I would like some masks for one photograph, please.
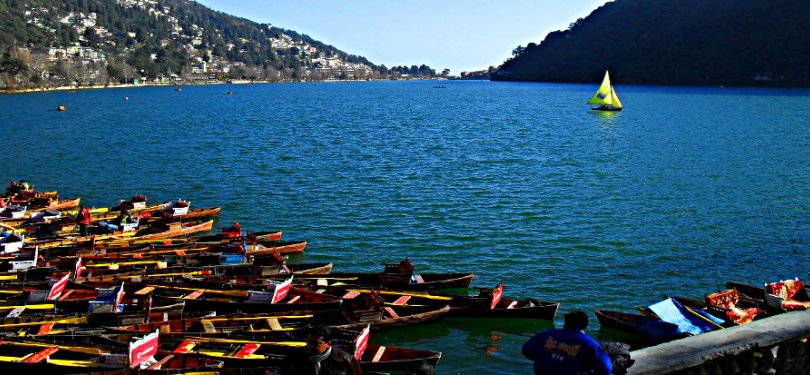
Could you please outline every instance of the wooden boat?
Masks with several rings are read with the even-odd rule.
[[[221,207],[212,207],[208,208],[190,208],[184,213],[171,216],[176,220],[185,221],[185,220],[206,218],[218,216],[221,211]],[[161,209],[159,210],[147,211],[139,216],[147,223],[160,218],[162,213],[166,209]]]
[[[248,256],[259,256],[277,252],[284,254],[302,253],[308,244],[307,241],[282,241],[258,240],[256,244],[248,246]]]
[[[653,345],[690,336],[689,334],[677,332],[677,327],[665,322],[644,315],[610,310],[598,309],[594,311],[601,327],[610,328],[639,337],[643,341],[645,345]]]
[[[496,288],[479,288],[479,296],[453,296],[450,304],[452,308],[447,317],[499,318],[516,318],[553,320],[559,307],[559,303],[544,301],[530,298],[521,300],[503,297],[504,284],[500,283]]]
[[[105,257],[115,256],[119,258],[129,256],[134,257],[154,255],[166,255],[181,252],[207,251],[212,249],[212,245],[196,245],[188,238],[148,239],[143,240],[136,238],[121,240],[114,239],[107,241],[94,241],[92,237],[88,240],[81,240],[77,242],[47,247],[42,254],[47,258],[72,257],[79,256],[88,257],[92,256]],[[27,250],[32,251],[32,247],[28,245]]]
[[[380,306],[380,308],[360,309],[348,307],[344,307],[344,314],[350,317],[352,323],[340,324],[332,327],[339,329],[361,329],[370,325],[372,331],[376,331],[388,328],[407,326],[421,323],[439,318],[450,311],[450,306],[439,307],[433,306],[411,306],[407,307],[397,306]]]
[[[29,205],[28,213],[37,212],[48,210],[61,210],[73,208],[78,207],[82,198],[76,198],[74,199],[68,199],[51,201],[48,205],[44,206],[38,205]],[[51,198],[46,198],[49,200]]]
[[[180,353],[157,353],[157,340],[153,343],[155,349],[143,351],[142,356],[135,357],[132,353],[138,353],[136,349],[130,349],[129,356],[126,351],[116,352],[111,352],[95,346],[56,345],[51,343],[28,340],[4,340],[0,348],[0,369],[9,373],[18,374],[73,374],[93,372],[114,371],[118,373],[172,373],[196,371],[215,370],[223,367],[223,362],[212,359]],[[157,356],[158,360],[150,365],[145,371],[129,369],[145,361],[150,356]]]
[[[97,223],[103,221],[109,221],[114,219],[120,215],[120,207],[111,207],[106,211],[102,213],[94,214],[91,211],[91,219],[92,223]],[[136,205],[130,209],[130,213],[134,215],[140,215],[144,213],[150,212],[158,212],[162,210],[167,203],[162,203],[149,206],[144,206]]]
[[[315,293],[305,289],[290,287],[286,293],[277,293],[284,296],[278,298],[274,291],[217,290],[155,285],[148,286],[154,288],[151,294],[155,300],[173,303],[180,301],[185,302],[185,308],[189,311],[216,311],[220,313],[233,313],[237,312],[250,313],[273,312],[301,310],[336,310],[340,308],[342,300],[336,297]]]
[[[245,257],[244,254],[219,252],[209,247],[197,247],[171,251],[162,250],[160,251],[150,250],[132,253],[107,253],[103,251],[95,252],[88,251],[79,253],[83,260],[83,266],[89,270],[114,271],[106,273],[123,273],[134,268],[139,270],[160,269],[179,267],[199,267],[232,266],[234,270],[240,267],[250,267],[249,272],[242,272],[234,273],[224,269],[219,270],[222,275],[267,275],[304,274],[328,274],[334,266],[330,263],[309,263],[287,264],[280,254],[275,257],[270,254],[261,256]],[[48,267],[69,268],[78,261],[76,255],[56,258],[47,258],[38,263]],[[263,280],[253,281],[247,280],[243,283],[263,282]]]
[[[752,305],[742,299],[740,293],[734,288],[711,294],[706,294],[705,299],[706,310],[716,316],[723,318],[728,322],[735,325],[745,324],[757,319],[765,318],[768,315],[756,304]]]
[[[621,111],[623,107],[610,80],[608,71],[606,71],[604,78],[598,90],[586,104],[591,104],[600,105],[597,107],[592,107],[591,110],[608,111]]]
[[[306,344],[303,340],[267,340],[247,338],[243,339],[210,338],[202,337],[189,337],[175,349],[175,353],[193,353],[208,358],[224,361],[226,368],[249,368],[275,366],[282,368],[282,373],[297,373],[294,363],[302,363],[307,360],[305,348]],[[362,354],[359,364],[364,372],[383,371],[404,371],[423,361],[435,367],[441,357],[441,352],[436,352],[394,347],[383,347],[373,344],[367,344],[367,348]],[[354,350],[343,346],[351,354]]]
[[[141,240],[162,238],[168,238],[186,236],[199,232],[210,231],[213,225],[213,219],[205,222],[190,226],[181,226],[181,223],[171,223],[166,230],[162,230],[150,227],[145,230],[140,231],[136,235],[140,241]]]
[[[201,223],[192,223],[188,226],[184,226],[180,223],[173,223],[165,228],[159,228],[151,227],[135,232],[136,231],[117,232],[105,235],[96,235],[81,237],[76,237],[64,238],[58,237],[51,239],[44,239],[32,242],[29,246],[38,246],[44,249],[69,245],[76,246],[80,246],[84,243],[88,243],[99,244],[109,242],[115,242],[119,243],[158,239],[168,239],[176,237],[187,236],[199,232],[210,231],[213,225],[213,220],[209,220]]]
[[[263,266],[248,263],[244,264],[226,265],[196,266],[176,265],[165,267],[160,260],[148,260],[144,261],[116,263],[101,263],[87,268],[80,279],[83,283],[98,286],[108,286],[112,283],[130,280],[156,280],[169,278],[178,279],[180,283],[173,286],[209,289],[227,289],[260,290],[266,286],[271,276],[284,275],[303,275],[327,273],[332,269],[332,263],[309,263]],[[121,264],[132,264],[133,266],[123,269],[119,268],[109,269],[104,268]],[[139,266],[143,267],[138,269],[131,268]]]
[[[21,315],[17,317],[11,317],[0,320],[0,332],[4,332],[19,335],[25,334],[34,336],[47,335],[55,335],[65,333],[74,334],[78,332],[94,329],[98,330],[105,326],[124,326],[151,323],[157,325],[184,318],[190,319],[197,316],[193,313],[182,311],[183,305],[166,308],[155,309],[151,311],[116,313],[85,313],[78,315]],[[152,330],[144,333],[155,332]],[[209,314],[205,312],[200,314]]]
[[[159,321],[120,327],[107,327],[108,332],[152,332],[160,328],[161,334],[182,335],[230,336],[247,335],[260,336],[265,339],[269,337],[285,337],[281,333],[292,333],[303,330],[317,324],[329,326],[336,329],[361,329],[368,326],[375,330],[411,325],[438,318],[450,311],[448,306],[441,307],[425,306],[408,308],[399,306],[373,308],[366,304],[353,307],[345,307],[339,310],[322,310],[316,311],[298,310],[280,311],[249,314],[236,314],[212,317],[201,317],[168,321]]]
[[[794,280],[787,280],[765,284],[764,288],[766,304],[771,310],[791,311],[798,310],[805,310],[810,309],[810,295],[803,281],[797,278]]]
[[[479,288],[478,296],[465,296],[430,293],[418,291],[403,291],[378,289],[372,291],[381,297],[386,305],[393,306],[402,306],[406,310],[412,306],[443,306],[448,305],[452,307],[445,317],[486,318],[508,318],[541,319],[553,320],[559,307],[559,303],[548,302],[535,299],[528,299],[518,300],[503,297],[504,284],[500,283],[496,288]],[[369,289],[363,289],[335,287],[320,287],[318,291],[339,296],[345,301],[353,298],[360,294],[368,294],[373,292]]]
[[[241,243],[205,242],[198,242],[193,238],[162,237],[158,238],[140,237],[135,236],[136,232],[122,232],[109,235],[99,236],[90,236],[73,239],[46,241],[39,241],[33,244],[39,245],[45,256],[49,258],[79,256],[113,256],[110,254],[122,254],[115,257],[121,258],[125,255],[139,257],[153,255],[165,255],[198,252],[203,252],[225,254],[233,254],[244,251]],[[298,242],[279,242],[273,247],[265,247],[261,245],[248,245],[248,255],[259,258],[271,256],[274,252],[287,253],[301,252],[308,244],[304,241]],[[34,246],[28,245],[28,251],[33,252]],[[205,230],[204,226],[193,230]]]
[[[206,316],[182,318],[173,320],[161,320],[122,326],[104,328],[110,333],[150,333],[160,329],[161,335],[174,335],[178,336],[189,335],[206,335],[229,334],[241,331],[248,332],[256,330],[263,330],[271,332],[287,333],[293,330],[306,328],[308,324],[313,324],[314,312],[298,311],[252,314],[236,314],[220,316]]]
[[[425,363],[433,367],[437,366],[442,354],[441,352],[398,347],[385,346],[374,344],[368,344],[367,348],[363,353],[359,361],[361,368],[364,372],[376,371],[380,372],[393,371],[400,371],[415,368],[420,364]]]
[[[77,289],[67,288],[67,274],[48,289],[31,289],[27,288],[15,290],[2,290],[4,299],[0,300],[0,309],[7,311],[17,310],[17,315],[30,310],[34,311],[38,310],[51,311],[55,314],[98,313],[115,312],[142,312],[151,308],[151,301],[147,298],[141,298],[125,295],[123,285],[109,288],[81,288]]]
[[[314,288],[336,284],[349,287],[360,286],[401,290],[418,291],[433,289],[468,288],[475,275],[468,273],[415,273],[411,262],[407,258],[398,264],[384,264],[385,270],[380,273],[331,273],[327,276],[304,276],[296,277],[297,282],[302,283],[306,282],[312,284]]]
[[[53,236],[52,238],[48,238],[26,241],[26,245],[31,248],[38,247],[41,249],[47,249],[55,247],[68,246],[81,246],[83,243],[92,244],[98,243],[99,244],[112,241],[124,241],[134,236],[137,233],[134,231],[130,231],[126,232],[119,232],[103,235],[98,235],[70,237]]]
[[[282,232],[278,231],[267,231],[249,232],[245,235],[240,224],[236,221],[233,226],[227,227],[220,227],[220,233],[212,235],[195,237],[195,241],[199,243],[216,243],[239,242],[246,242],[250,244],[256,244],[257,241],[279,241],[282,237]]]
[[[764,287],[760,287],[744,283],[730,281],[725,284],[725,288],[737,290],[740,295],[740,299],[746,304],[760,307],[762,309],[768,314],[773,315],[782,313],[784,310],[770,306],[769,305],[766,300],[766,295]]]

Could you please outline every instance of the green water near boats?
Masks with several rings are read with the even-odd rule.
[[[695,297],[718,290],[728,280],[756,283],[807,275],[810,256],[810,121],[810,90],[635,87],[618,85],[625,108],[622,113],[598,113],[585,104],[596,86],[448,81],[444,90],[434,90],[431,82],[349,82],[313,84],[190,86],[177,93],[170,87],[81,91],[0,96],[0,123],[7,137],[0,161],[0,180],[27,178],[43,190],[59,189],[63,197],[81,196],[90,205],[107,206],[141,192],[153,200],[190,199],[193,207],[222,205],[222,223],[239,220],[246,229],[283,229],[286,238],[310,241],[306,255],[293,260],[334,262],[336,271],[370,271],[408,256],[420,272],[469,271],[477,274],[473,285],[491,287],[505,280],[507,295],[562,302],[561,312],[600,308],[626,310],[658,301],[664,295]],[[439,373],[529,373],[532,365],[520,356],[520,346],[533,332],[550,327],[550,322],[494,322],[449,318],[443,322],[379,333],[372,341],[444,351]],[[600,331],[594,319],[592,333],[603,339],[623,338],[614,331]],[[68,106],[66,113],[54,110],[59,103]]]

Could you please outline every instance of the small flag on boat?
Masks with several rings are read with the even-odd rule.
[[[116,292],[114,304],[114,312],[118,312],[123,310],[122,302],[124,294],[125,294],[124,289],[124,282],[122,282],[120,286],[121,287],[118,287]]]
[[[47,299],[50,300],[54,300],[59,297],[66,287],[67,282],[71,274],[70,272],[54,283],[49,292]]]
[[[354,357],[359,361],[362,355],[367,348],[370,335],[370,324],[368,324],[359,334],[355,341],[355,352]]]
[[[83,264],[81,256],[80,256],[77,261],[75,265],[74,271],[75,279],[79,279],[81,276],[81,275]]]
[[[285,298],[288,295],[293,279],[292,275],[289,279],[282,283],[276,285],[271,303],[277,303]]]
[[[159,329],[154,332],[146,336],[142,339],[134,342],[129,345],[129,356],[130,368],[134,368],[136,367],[157,353],[159,338]]]

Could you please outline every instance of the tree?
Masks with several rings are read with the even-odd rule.
[[[119,82],[120,83],[125,81],[125,76],[122,67],[111,62],[108,62],[106,68],[108,79],[108,83],[111,81]]]
[[[99,44],[100,38],[96,32],[95,29],[91,27],[87,27],[83,35],[85,39],[87,46],[93,47]]]
[[[3,57],[0,61],[0,73],[2,73],[12,77],[16,76],[20,74],[26,74],[29,70],[27,65],[21,60],[16,58],[11,57],[10,53],[6,52]]]

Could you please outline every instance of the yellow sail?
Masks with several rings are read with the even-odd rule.
[[[604,78],[599,88],[595,94],[594,94],[586,104],[609,105],[614,107],[621,108],[622,105],[611,84],[608,71],[606,71]]]
[[[611,85],[611,99],[613,107],[618,108],[622,108],[622,104],[617,95],[615,90]]]

